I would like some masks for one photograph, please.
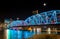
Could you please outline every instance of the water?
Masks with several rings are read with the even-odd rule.
[[[29,31],[25,30],[27,31],[23,30],[8,30],[7,33],[8,31],[7,35],[7,39],[24,39],[22,38],[26,39],[31,37],[36,33],[32,31]]]
[[[46,31],[41,31],[38,29],[37,31],[33,31],[23,30],[19,30],[7,29],[7,39],[25,39],[30,38],[36,34],[48,34],[48,32]],[[54,32],[51,34],[56,34],[56,32]]]

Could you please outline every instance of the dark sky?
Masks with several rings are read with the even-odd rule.
[[[60,10],[60,1],[58,0],[22,0],[16,1],[18,0],[12,1],[8,1],[4,0],[6,1],[0,1],[0,19],[9,18],[14,18],[18,17],[22,20],[24,20],[28,17],[32,15],[33,15],[32,12],[34,10],[38,9],[39,11],[40,12],[52,10],[57,10],[55,9]],[[44,3],[48,4],[45,6],[43,6]]]

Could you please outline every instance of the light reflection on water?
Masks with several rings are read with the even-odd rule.
[[[19,39],[32,37],[35,33],[36,32],[31,31],[29,31],[25,30],[27,31],[19,30],[10,30],[6,31],[9,32],[7,34],[8,38],[6,39]]]
[[[32,29],[32,31],[24,30],[17,30],[7,29],[7,39],[26,39],[31,37],[36,34],[50,34],[49,32],[51,31],[46,32],[48,31],[44,31],[45,29],[41,31],[40,30],[39,28],[37,31],[33,31]],[[56,32],[51,32],[51,34],[57,34]]]

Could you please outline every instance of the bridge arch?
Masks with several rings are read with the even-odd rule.
[[[29,17],[24,21],[27,22],[28,25],[35,25],[48,24],[59,24],[60,22],[60,10],[50,10],[52,11],[43,12]],[[59,15],[59,16],[58,17],[58,15]]]
[[[17,20],[13,21],[9,24],[7,26],[8,28],[11,27],[23,26],[27,25],[25,21],[23,20]]]
[[[53,10],[44,12],[34,15],[33,15],[24,20],[18,20],[12,21],[10,24],[6,25],[11,27],[12,26],[23,26],[28,25],[26,26],[31,25],[35,25],[48,24],[60,24],[60,10]]]

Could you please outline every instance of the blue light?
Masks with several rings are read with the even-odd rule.
[[[57,20],[60,19],[60,17],[59,19],[57,15],[60,14],[60,10],[52,10],[50,11],[44,12],[34,15],[33,15],[29,17],[24,21],[22,20],[18,20],[14,21],[7,26],[11,26],[9,27],[14,26],[23,26],[28,25],[26,26],[31,25],[36,25],[47,24],[51,24],[51,21],[54,20],[55,21],[54,24],[57,24],[59,22],[60,24],[60,21]],[[23,24],[23,22],[24,22],[24,23]]]
[[[7,25],[7,28],[18,26],[22,26],[35,25],[39,25],[44,24],[42,25],[47,24],[60,24],[60,18],[56,15],[59,14],[60,16],[60,10],[51,10],[53,11],[49,11],[37,14],[27,18],[25,21],[21,20],[12,21],[11,23]],[[22,31],[11,29],[13,30],[9,29],[7,31],[7,39],[22,39],[23,36],[21,35],[24,34],[24,38],[27,38],[33,36],[34,33],[32,32],[26,31]],[[50,22],[55,21],[52,23]],[[45,28],[46,28],[46,27],[45,26]]]
[[[60,10],[53,10],[45,12],[38,14],[34,15],[30,17],[29,17],[25,20],[27,23],[28,24],[27,20],[28,22],[28,18],[30,20],[31,18],[33,22],[34,20],[34,23],[30,21],[30,25],[36,25],[47,24],[51,24],[52,18],[54,20],[54,24],[57,24],[58,23],[57,14],[60,14]]]

